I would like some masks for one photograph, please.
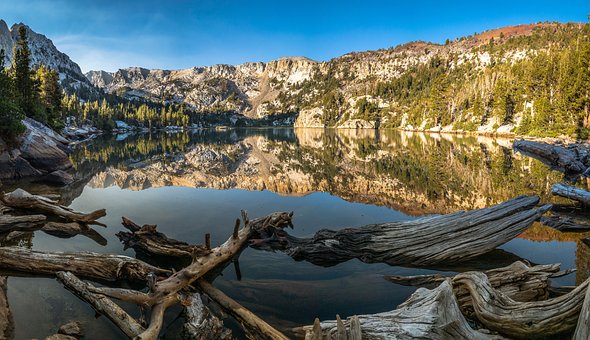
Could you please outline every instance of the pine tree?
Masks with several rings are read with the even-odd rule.
[[[43,122],[46,122],[46,117],[39,109],[36,85],[33,79],[30,65],[31,63],[31,53],[28,44],[26,27],[20,25],[19,30],[19,38],[13,50],[13,64],[12,69],[18,103],[23,113],[27,116],[35,118]]]
[[[59,76],[57,72],[44,66],[40,66],[37,71],[37,79],[39,83],[41,102],[45,109],[48,124],[54,129],[59,130],[63,128],[62,105],[63,92],[59,84]]]
[[[11,78],[8,75],[4,66],[5,54],[4,50],[0,48],[0,131],[0,136],[9,144],[15,144],[17,136],[24,131],[24,126],[21,121],[23,117],[19,107],[14,100],[13,86]]]

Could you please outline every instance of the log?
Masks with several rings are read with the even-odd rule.
[[[549,296],[551,291],[550,278],[553,278],[571,273],[571,271],[560,272],[560,268],[559,264],[530,266],[522,262],[518,261],[509,266],[495,269],[484,272],[493,288],[504,294],[514,300],[522,302],[546,300]],[[409,276],[405,277],[399,276],[386,276],[385,279],[398,284],[408,286],[433,287],[448,279],[440,274],[429,275]],[[455,277],[451,278],[453,285],[453,290],[461,310],[464,315],[471,317],[474,312],[471,298],[468,290]]]
[[[585,340],[590,339],[590,285],[588,285],[584,299],[583,307],[581,311],[573,338],[573,340]]]
[[[208,282],[202,279],[198,280],[198,285],[202,292],[222,307],[239,322],[245,327],[251,338],[256,339],[260,339],[277,340],[282,339],[287,340],[287,337],[254,314],[229,297],[219,290],[214,287]]]
[[[60,271],[68,271],[80,277],[106,282],[125,280],[143,283],[150,272],[160,276],[167,276],[170,272],[150,265],[136,259],[125,256],[104,254],[88,252],[43,252],[17,247],[0,247],[0,271],[7,271],[33,275],[42,275],[53,276]]]
[[[0,339],[12,339],[14,336],[14,323],[11,311],[8,303],[7,292],[7,277],[3,276],[0,279]]]
[[[590,192],[563,183],[559,183],[552,186],[552,194],[555,195],[571,199],[579,202],[586,206],[590,206]]]
[[[492,287],[486,275],[480,272],[468,272],[456,275],[453,284],[459,284],[466,288],[470,295],[477,320],[489,329],[510,337],[519,338],[529,338],[558,336],[572,332],[576,326],[582,307],[590,278],[570,293],[548,300],[528,302],[519,302],[515,301],[503,293],[496,290]]]
[[[185,322],[183,328],[183,339],[197,339],[210,340],[225,339],[229,340],[232,339],[231,330],[224,327],[223,321],[213,315],[209,309],[202,301],[200,294],[196,293],[192,293],[185,296],[181,299],[185,308],[184,312],[185,316]]]
[[[551,216],[544,216],[539,220],[542,224],[560,231],[569,232],[582,232],[590,230],[590,224],[587,219],[582,220],[577,218],[566,216],[553,215]]]
[[[489,252],[520,234],[549,209],[550,205],[534,208],[539,201],[538,197],[522,196],[491,207],[467,212],[462,211],[446,215],[430,216],[410,221],[384,223],[355,228],[347,228],[335,231],[326,229],[318,231],[312,238],[299,238],[289,235],[283,230],[268,228],[258,236],[261,238],[252,241],[252,247],[265,249],[270,248],[284,251],[296,260],[304,260],[320,266],[331,266],[355,258],[367,263],[376,263],[381,262],[393,265],[424,267],[464,261]]]
[[[210,254],[195,258],[191,264],[167,278],[151,285],[149,293],[121,289],[103,288],[95,288],[92,292],[143,306],[151,307],[151,313],[149,325],[145,331],[137,339],[156,339],[159,335],[163,322],[165,312],[171,306],[179,302],[178,296],[180,292],[186,289],[205,274],[214,269],[227,264],[247,246],[247,241],[256,230],[270,226],[280,228],[290,223],[292,214],[286,213],[274,213],[265,217],[250,221],[246,213],[242,212],[244,227],[236,232],[223,244],[211,250]]]
[[[168,238],[167,236],[157,231],[157,225],[146,225],[140,226],[126,217],[122,217],[122,225],[127,228],[131,232],[120,232],[115,235],[124,243],[126,249],[130,247],[140,254],[151,256],[155,256],[179,258],[186,260],[190,260],[194,257],[200,257],[209,254],[211,250],[202,245],[189,245],[188,243]]]
[[[587,156],[587,152],[585,149],[583,154],[574,147],[572,148],[568,148],[561,146],[523,140],[514,141],[513,148],[516,150],[526,155],[537,159],[556,170],[571,175],[578,175],[583,173],[587,170],[588,166],[582,162]]]
[[[35,215],[15,216],[0,214],[0,233],[6,233],[10,232],[14,230],[18,230],[23,229],[23,224],[25,228],[31,228],[46,220],[46,216],[42,215]]]
[[[81,299],[91,305],[96,312],[107,317],[130,338],[134,338],[146,330],[139,323],[116,304],[103,295],[93,293],[90,291],[91,285],[80,280],[76,276],[69,272],[58,272],[56,274],[57,280],[65,286],[69,290]]]
[[[386,339],[390,338],[405,339],[502,339],[502,337],[483,333],[472,329],[461,313],[454,295],[450,279],[446,279],[436,288],[431,290],[420,288],[410,296],[410,298],[395,309],[387,312],[374,314],[364,315],[348,318],[343,323],[349,339],[356,338],[354,329],[358,329],[358,326],[353,327],[351,332],[351,324],[358,322],[363,339]],[[325,321],[320,323],[322,339],[335,339],[338,332],[338,321]],[[313,326],[306,326],[293,329],[298,336],[312,339]]]
[[[14,208],[35,210],[55,215],[70,221],[88,223],[92,223],[102,217],[106,216],[106,209],[101,209],[88,214],[73,211],[69,208],[61,205],[57,202],[45,197],[37,195],[33,195],[21,189],[16,189],[15,191],[6,194],[2,193],[0,196],[0,201],[5,205]]]

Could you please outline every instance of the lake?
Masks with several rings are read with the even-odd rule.
[[[0,241],[2,245],[17,245],[52,251],[89,251],[136,256],[132,249],[125,250],[115,234],[123,229],[120,217],[125,216],[140,224],[157,224],[160,231],[173,238],[191,243],[204,243],[204,234],[210,233],[214,247],[228,238],[241,209],[247,210],[251,218],[277,211],[294,211],[294,229],[290,233],[296,236],[309,236],[323,228],[335,229],[381,222],[411,220],[421,216],[487,207],[522,194],[539,195],[544,203],[565,203],[549,194],[551,185],[563,180],[563,175],[535,160],[512,151],[512,140],[484,137],[387,131],[268,128],[264,129],[197,130],[187,132],[120,135],[104,135],[74,148],[71,156],[81,180],[68,188],[57,189],[29,182],[5,184],[5,192],[19,186],[33,193],[59,193],[63,204],[84,212],[106,207],[108,215],[100,220],[108,228],[94,227],[103,238],[100,242],[80,235],[69,239],[62,239],[39,232],[25,234],[17,239]],[[377,264],[367,264],[354,260],[326,268],[295,261],[283,253],[245,249],[240,258],[241,280],[237,279],[233,266],[228,266],[213,284],[274,326],[289,334],[292,327],[313,323],[315,317],[325,320],[357,314],[374,313],[393,309],[413,292],[414,288],[396,285],[385,280],[384,275],[410,275],[485,269],[507,265],[520,258],[537,264],[562,263],[562,269],[577,268],[577,272],[555,280],[557,284],[578,285],[589,275],[590,251],[579,239],[585,234],[563,233],[537,223],[523,234],[491,254],[469,262],[445,268],[416,269]],[[8,294],[16,325],[16,339],[41,338],[54,333],[61,324],[75,319],[84,323],[88,339],[125,338],[105,317],[96,318],[92,309],[50,278],[9,277]],[[180,327],[179,307],[168,310],[165,338],[176,338]],[[139,312],[128,306],[132,316]]]

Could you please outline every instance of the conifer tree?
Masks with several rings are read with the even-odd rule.
[[[0,48],[0,131],[0,137],[10,144],[14,144],[18,135],[24,131],[24,127],[21,121],[23,117],[19,107],[14,101],[13,86],[11,78],[8,75],[4,66],[5,54],[4,50]]]

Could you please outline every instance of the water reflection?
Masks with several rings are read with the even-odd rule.
[[[276,211],[295,211],[295,236],[308,236],[322,228],[337,229],[341,227],[410,219],[417,215],[446,213],[462,209],[480,208],[524,194],[539,194],[543,202],[561,202],[549,195],[551,184],[561,181],[563,176],[535,160],[512,152],[511,141],[484,137],[363,130],[279,129],[198,130],[190,132],[129,135],[118,139],[114,136],[102,136],[91,142],[77,146],[71,156],[80,180],[72,186],[61,189],[62,203],[84,212],[106,207],[108,215],[101,220],[109,228],[96,230],[105,238],[100,244],[82,236],[62,240],[42,233],[25,234],[11,240],[0,240],[1,244],[18,244],[41,250],[88,251],[134,255],[133,250],[124,250],[115,234],[122,229],[119,217],[126,216],[139,223],[154,223],[170,237],[192,243],[203,243],[204,233],[211,233],[214,246],[226,238],[240,209],[247,209],[252,217]],[[413,288],[397,286],[382,279],[382,275],[412,275],[433,273],[429,270],[364,264],[354,260],[329,268],[320,268],[304,262],[295,262],[284,254],[263,252],[247,249],[241,258],[242,281],[237,281],[231,265],[214,283],[225,292],[276,326],[287,331],[290,327],[312,322],[313,318],[332,319],[338,312],[341,316],[390,310],[407,298]],[[45,337],[61,321],[81,318],[102,337],[116,338],[121,335],[103,320],[94,320],[92,311],[51,280],[11,278],[9,284],[10,303],[26,306],[16,308],[17,338]],[[563,268],[578,268],[577,274],[556,280],[561,284],[579,283],[589,274],[590,252],[580,240],[582,234],[564,233],[536,224],[518,239],[511,241],[494,254],[450,270],[484,269],[524,258],[534,263],[562,263]],[[51,301],[43,300],[37,312],[24,311],[31,303],[20,304],[24,300],[43,299],[43,291],[51,291]],[[11,186],[22,186],[35,193],[54,191],[55,189],[23,182]],[[68,306],[57,320],[52,319],[52,309]]]

